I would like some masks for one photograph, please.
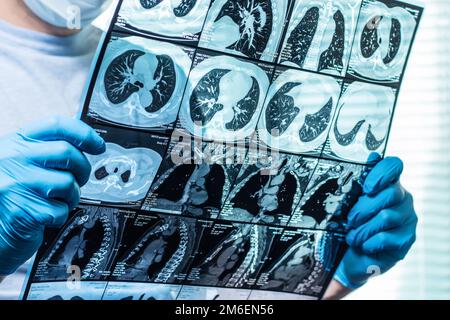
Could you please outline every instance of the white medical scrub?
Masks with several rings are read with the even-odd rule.
[[[78,113],[82,102],[82,93],[88,78],[91,64],[102,32],[91,26],[80,33],[70,37],[58,37],[18,28],[0,20],[0,136],[16,131],[30,123],[56,115],[74,116]],[[22,267],[16,274],[7,278],[0,285],[0,299],[17,299],[21,290],[23,281],[25,277],[26,268]]]
[[[0,20],[0,108],[1,112],[0,123],[0,135],[13,132],[31,122],[55,115],[73,116],[80,110],[83,89],[88,78],[90,66],[100,38],[100,32],[92,26],[78,34],[67,37],[58,37],[18,28]]]

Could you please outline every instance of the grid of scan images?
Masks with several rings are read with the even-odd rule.
[[[107,142],[107,152],[100,156],[88,156],[93,168],[89,183],[82,189],[83,202],[62,229],[48,231],[33,268],[25,294],[25,299],[72,300],[120,300],[321,299],[346,249],[345,238],[347,214],[361,194],[364,178],[376,159],[384,156],[396,102],[408,58],[423,10],[417,3],[387,0],[124,0],[119,3],[110,29],[100,47],[81,118],[96,129]]]

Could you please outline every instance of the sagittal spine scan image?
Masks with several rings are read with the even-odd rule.
[[[323,230],[327,230],[341,233],[345,232],[345,225],[349,211],[354,205],[362,193],[362,188],[365,170],[364,166],[320,160],[318,165],[314,173],[290,223],[291,226]]]
[[[405,6],[390,6],[378,1],[370,1],[364,0],[362,7],[355,38],[350,65],[350,73],[360,78],[372,80],[379,82],[398,82],[403,71],[410,49],[417,24],[417,20],[418,12]]]
[[[268,145],[273,148],[292,153],[315,154],[320,155],[328,133],[338,102],[341,90],[341,82],[332,77],[314,74],[296,70],[289,70],[281,72],[269,89],[258,128],[261,140]]]
[[[283,30],[285,18],[287,13],[288,1],[280,0],[215,0],[208,15],[202,35],[200,43],[200,47],[208,48],[232,53],[259,60],[270,61],[274,61]]]
[[[384,156],[386,143],[392,118],[396,95],[395,91],[391,88],[376,85],[357,82],[353,82],[347,86],[339,102],[338,110],[330,133],[330,143],[332,154],[340,159],[352,161],[360,163],[368,163],[370,154],[377,153]]]
[[[92,166],[92,172],[89,182],[82,189],[82,197],[87,200],[98,201],[109,203],[126,204],[140,201],[145,197],[148,192],[162,160],[161,154],[153,150],[145,148],[140,148],[126,149],[114,143],[107,143],[106,152],[99,156],[87,156]]]
[[[147,128],[156,128],[169,125],[175,122],[192,62],[187,49],[174,45],[153,40],[131,37],[114,39],[109,43],[98,78],[89,110],[92,116],[96,116],[102,119],[123,125]]]
[[[317,164],[317,160],[304,160],[300,157],[291,155],[280,155],[271,164],[248,164],[243,167],[230,193],[220,216],[220,219],[258,223],[273,225],[286,225],[290,219],[304,192]]]
[[[46,250],[39,259],[39,270],[35,276],[34,280],[38,282],[53,281],[59,280],[66,281],[72,273],[71,268],[75,267],[80,270],[80,277],[82,281],[95,280],[102,280],[111,267],[114,259],[115,253],[119,246],[122,238],[125,225],[125,219],[118,209],[109,208],[87,207],[82,207],[74,212],[73,216],[60,232],[56,239],[51,242]]]
[[[204,140],[227,141],[243,140],[254,133],[269,85],[269,78],[265,71],[255,64],[226,56],[218,56],[206,59],[200,63],[191,71],[190,80],[186,89],[180,113],[182,125],[193,135],[201,135]]]
[[[223,151],[227,152],[221,145],[207,144],[203,146],[212,150],[219,149],[219,155],[211,157],[210,159],[198,158],[196,162],[189,154],[178,163],[174,163],[172,156],[172,152],[169,152],[161,167],[157,177],[143,206],[144,210],[186,215],[199,218],[217,218],[232,185],[236,177],[240,170],[241,165],[237,164],[226,164],[224,157]],[[197,150],[195,152],[201,156],[201,151]]]
[[[342,75],[346,71],[353,41],[353,37],[356,25],[357,14],[360,6],[361,0],[350,0],[302,1],[300,0],[295,3],[291,21],[287,32],[280,59],[282,64],[335,75]]]
[[[190,41],[197,40],[203,26],[210,4],[211,0],[124,0],[119,13],[121,20],[125,26],[130,26],[136,30],[154,35],[163,36],[170,38]]]
[[[274,234],[266,253],[266,258],[260,270],[255,287],[259,289],[295,293],[310,296],[319,296],[324,289],[328,278],[331,276],[332,269],[340,252],[342,249],[341,245],[344,240],[341,236],[318,231],[287,230],[280,234]]]
[[[256,278],[259,267],[265,256],[265,251],[269,238],[269,228],[256,225],[234,223],[236,224],[216,224],[207,240],[202,243],[203,247],[192,263],[192,267],[187,279],[188,283],[194,285],[204,285],[234,288],[251,288],[252,282]]]
[[[161,215],[154,217],[154,221],[149,225],[138,240],[128,246],[126,251],[119,255],[113,274],[113,279],[117,281],[135,281],[159,283],[178,283],[183,280],[188,270],[189,264],[193,255],[197,251],[204,232],[210,229],[210,226],[194,219],[177,216],[166,216]]]

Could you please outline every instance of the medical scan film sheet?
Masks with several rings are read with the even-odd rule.
[[[423,10],[418,3],[382,0],[122,0],[119,4],[111,25],[99,48],[82,115],[84,121],[94,127],[107,143],[105,155],[87,156],[92,165],[91,179],[82,189],[82,202],[62,228],[47,230],[44,242],[37,255],[24,295],[25,299],[76,300],[318,299],[322,297],[346,249],[345,239],[347,214],[361,194],[365,176],[377,159],[384,156],[396,103],[408,58]]]

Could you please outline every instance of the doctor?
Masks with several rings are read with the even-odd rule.
[[[12,274],[33,255],[42,242],[44,229],[48,226],[61,226],[65,221],[70,210],[78,204],[80,197],[80,188],[88,179],[91,168],[83,153],[99,154],[105,151],[105,143],[92,129],[80,122],[69,117],[74,116],[80,107],[82,90],[87,80],[89,69],[100,35],[90,24],[108,4],[105,0],[3,0],[0,3],[0,67],[1,117],[0,134],[15,132],[0,139],[0,279]],[[327,299],[341,298],[366,283],[373,274],[383,274],[404,258],[414,242],[417,220],[411,195],[403,189],[399,181],[404,166],[398,158],[388,158],[381,161],[367,177],[364,187],[364,194],[352,210],[349,217],[348,250],[326,294]]]

